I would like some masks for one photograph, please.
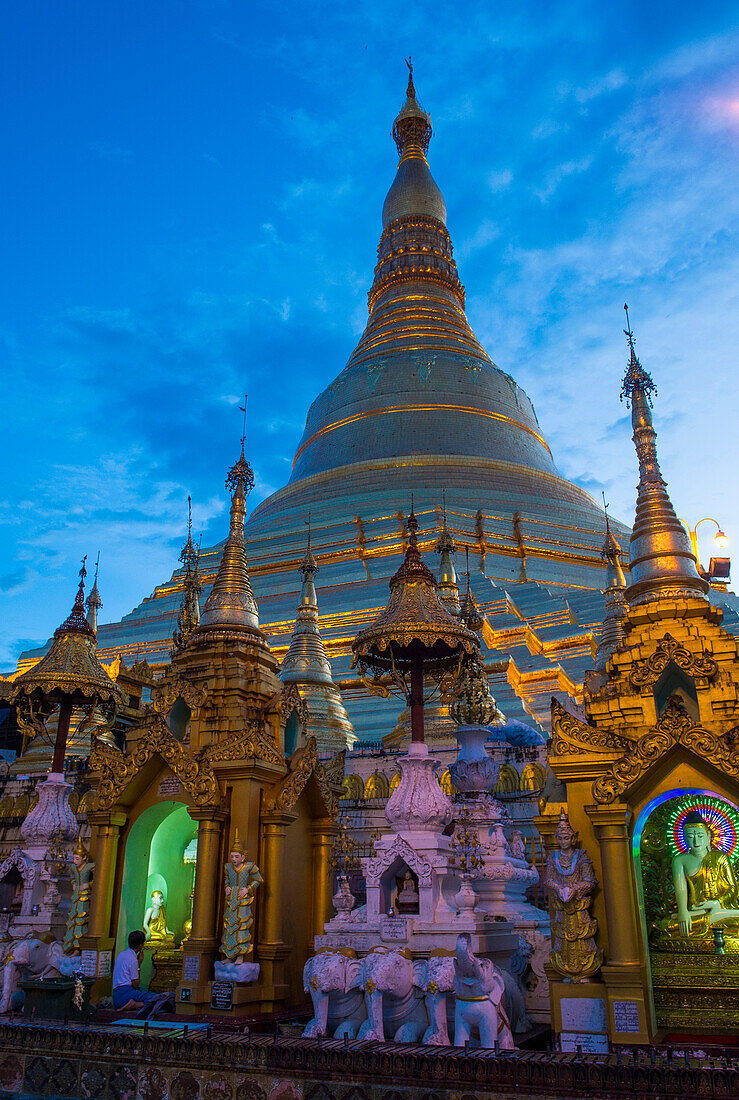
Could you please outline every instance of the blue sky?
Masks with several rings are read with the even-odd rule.
[[[524,2],[298,4],[227,0],[108,0],[103,4],[27,0],[6,8],[0,52],[3,265],[0,271],[0,354],[4,441],[0,496],[0,669],[10,670],[22,648],[46,639],[70,607],[79,557],[101,550],[102,621],[116,620],[171,573],[182,541],[188,491],[194,498],[195,529],[208,545],[225,534],[224,469],[234,460],[240,427],[236,396],[249,389],[248,448],[258,481],[252,504],[285,482],[311,399],[342,369],[364,324],[384,196],[396,167],[390,125],[403,100],[406,55],[413,55],[419,97],[433,119],[430,164],[444,196],[472,325],[494,360],[528,391],[561,471],[597,494],[605,487],[616,516],[631,521],[636,477],[629,422],[617,395],[626,359],[622,305],[628,299],[642,360],[659,385],[656,415],[662,464],[678,514],[689,519],[716,516],[739,548],[739,509],[735,492],[739,259],[738,255],[739,37],[732,3]]]

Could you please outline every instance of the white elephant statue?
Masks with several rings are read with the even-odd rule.
[[[425,1032],[428,1022],[421,992],[414,984],[414,969],[412,960],[407,950],[376,947],[362,961],[361,985],[364,990],[367,1010],[367,1019],[360,1029],[358,1039],[385,1041],[385,1027],[389,1027],[393,1040],[399,1042],[417,1042]]]
[[[454,991],[455,967],[454,957],[447,955],[432,955],[427,959],[417,960],[414,964],[415,983],[425,996],[425,1005],[429,1020],[429,1025],[421,1040],[428,1045],[450,1045],[447,1015],[448,995]]]
[[[303,972],[304,990],[310,994],[313,1002],[314,1016],[304,1030],[304,1037],[327,1036],[329,1028],[338,1028],[337,1035],[342,1036],[346,1034],[353,1039],[365,1017],[364,996],[360,987],[361,963],[352,953],[328,949],[308,959]]]
[[[454,990],[456,995],[455,1012],[455,1046],[463,1046],[471,1038],[473,1029],[478,1030],[481,1047],[492,1049],[497,1046],[501,1050],[516,1050],[503,1002],[505,990],[505,979],[502,973],[491,960],[477,957],[472,953],[470,934],[464,933],[458,936],[456,948]]]
[[[22,977],[46,978],[57,977],[71,972],[70,965],[78,960],[67,959],[64,955],[61,941],[53,941],[48,943],[40,939],[31,938],[12,942],[6,945],[6,951],[3,961],[2,991],[0,995],[0,1014],[9,1012],[12,1007],[12,997],[18,990],[19,982]]]

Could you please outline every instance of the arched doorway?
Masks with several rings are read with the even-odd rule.
[[[185,932],[184,925],[191,916],[194,868],[192,843],[197,835],[197,824],[189,815],[187,806],[180,802],[168,801],[147,808],[133,823],[126,841],[116,939],[116,953],[124,948],[130,931],[142,928],[145,913],[150,904],[153,890],[160,890],[163,894],[168,928],[174,933],[175,944],[179,945]],[[146,983],[148,976],[144,971],[142,981]]]

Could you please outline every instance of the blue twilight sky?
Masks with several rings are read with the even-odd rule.
[[[447,202],[449,224],[474,329],[491,355],[530,394],[560,470],[596,494],[605,486],[616,516],[631,521],[636,476],[627,415],[617,396],[626,358],[622,304],[628,299],[642,359],[660,387],[656,407],[662,463],[679,516],[717,516],[739,550],[739,505],[736,500],[738,292],[739,35],[735,3],[650,0],[509,0],[452,4],[357,0],[344,4],[217,0],[26,1],[4,6],[0,53],[2,220],[0,295],[3,459],[0,486],[0,669],[10,670],[22,648],[45,640],[72,605],[78,558],[101,550],[102,621],[118,619],[172,572],[182,540],[188,491],[195,497],[195,529],[208,545],[225,535],[224,469],[235,459],[240,425],[236,396],[249,389],[249,453],[258,479],[252,504],[285,482],[311,399],[341,371],[364,324],[384,197],[397,163],[389,127],[404,98],[406,55],[413,54],[419,98],[434,119],[430,164]]]

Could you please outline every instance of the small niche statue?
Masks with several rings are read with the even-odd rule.
[[[145,933],[147,942],[154,943],[174,943],[174,935],[167,927],[163,892],[159,890],[154,890],[151,895],[151,904],[144,914],[143,929]]]
[[[406,914],[417,914],[419,910],[419,894],[412,873],[407,869],[401,882],[397,880],[399,887],[396,901],[398,910],[401,915]]]
[[[244,963],[244,958],[252,949],[252,929],[254,920],[253,903],[257,888],[263,880],[256,864],[246,860],[246,855],[236,829],[230,851],[229,861],[225,867],[225,892],[226,898],[223,933],[220,950],[227,960],[238,965]]]
[[[596,974],[602,965],[603,955],[595,940],[598,928],[597,922],[589,913],[590,899],[598,883],[588,854],[577,846],[577,835],[570,824],[566,813],[562,809],[555,834],[557,848],[547,859],[545,883],[549,898],[552,948],[550,959],[551,965],[565,981],[577,982],[584,981]]]
[[[63,952],[68,955],[77,955],[81,953],[80,940],[86,934],[88,922],[92,875],[94,870],[94,865],[80,835],[73,857],[71,876],[73,890],[63,944]]]

